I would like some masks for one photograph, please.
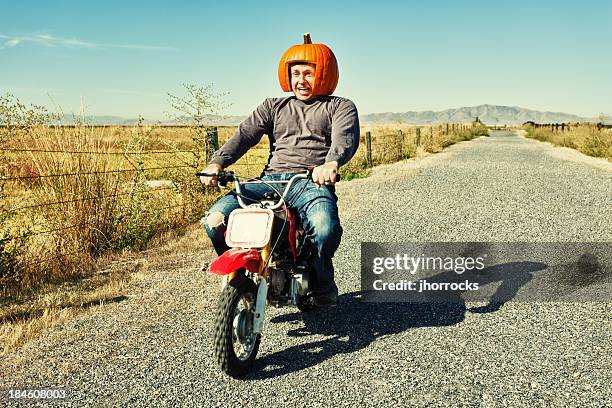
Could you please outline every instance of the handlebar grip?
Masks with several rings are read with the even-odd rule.
[[[234,173],[230,171],[229,172],[225,171],[221,171],[218,173],[212,173],[198,172],[194,175],[199,176],[209,177],[228,178],[233,179],[234,175]]]
[[[198,172],[197,171],[196,176],[201,177],[217,177],[218,183],[219,186],[224,187],[226,186],[228,182],[236,181],[233,172],[220,171],[219,173],[212,173]]]
[[[307,175],[310,180],[312,180],[312,172],[314,168],[315,167],[310,167],[312,168],[308,168],[308,172]],[[339,182],[341,179],[341,177],[339,173],[337,173],[335,178],[335,182]]]

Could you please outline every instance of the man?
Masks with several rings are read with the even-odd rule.
[[[334,185],[339,167],[348,162],[355,153],[359,143],[359,126],[357,109],[350,100],[329,95],[335,90],[338,79],[337,62],[331,50],[323,44],[311,44],[310,35],[306,33],[304,44],[291,47],[284,54],[279,64],[279,80],[284,91],[294,93],[290,97],[266,99],[239,127],[235,135],[215,153],[210,163],[202,172],[213,174],[217,173],[235,162],[267,134],[270,141],[270,155],[263,173],[263,179],[269,181],[287,180],[295,174],[313,167],[312,180],[301,180],[296,183],[287,197],[287,202],[297,211],[307,237],[316,249],[312,263],[315,274],[313,285],[313,301],[316,306],[335,305],[338,293],[334,278],[332,258],[340,243],[342,232],[338,216],[337,199]],[[239,207],[234,191],[230,192],[210,208],[205,221],[205,228],[218,254],[227,250],[223,234],[230,212]],[[263,185],[253,185],[249,192],[253,198],[261,198]],[[201,177],[202,183],[207,186],[217,186],[217,177]]]

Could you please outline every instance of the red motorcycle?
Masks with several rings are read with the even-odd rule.
[[[215,357],[222,370],[233,377],[240,377],[251,370],[258,351],[263,328],[266,303],[278,307],[293,305],[305,313],[315,309],[309,286],[309,281],[314,272],[309,264],[312,251],[295,213],[285,202],[288,193],[296,180],[311,178],[311,172],[296,175],[286,181],[265,181],[259,178],[242,181],[233,172],[221,172],[217,174],[197,173],[196,176],[217,176],[219,185],[223,186],[233,181],[240,208],[230,214],[225,235],[226,244],[231,248],[211,263],[210,272],[223,277],[222,290],[217,308],[213,339]],[[263,199],[248,205],[244,203],[241,186],[249,184],[266,184],[272,191],[264,195]],[[275,187],[280,184],[285,186],[282,192]]]

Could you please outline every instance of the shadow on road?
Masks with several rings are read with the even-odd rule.
[[[288,331],[287,335],[291,337],[307,337],[312,335],[327,336],[325,339],[304,343],[264,356],[256,361],[253,372],[242,379],[247,380],[257,380],[275,377],[299,371],[316,365],[338,354],[355,352],[364,348],[377,339],[403,332],[412,328],[444,326],[454,325],[464,320],[466,312],[481,313],[495,312],[506,302],[512,299],[522,285],[529,281],[533,272],[547,268],[546,264],[534,262],[515,262],[490,267],[489,273],[485,275],[487,283],[495,281],[501,282],[495,294],[491,297],[488,305],[468,310],[459,293],[445,303],[371,303],[360,300],[364,292],[353,292],[339,296],[337,307],[308,314],[292,313],[274,318],[270,323],[297,322],[303,321],[304,325]],[[451,276],[446,271],[429,279],[433,281],[443,281]]]

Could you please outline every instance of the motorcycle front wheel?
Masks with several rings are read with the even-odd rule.
[[[260,342],[260,335],[253,332],[253,328],[256,294],[256,285],[252,280],[242,275],[238,275],[227,284],[221,294],[217,308],[217,312],[214,330],[214,351],[216,359],[222,371],[235,378],[242,376],[251,370],[257,354]]]

